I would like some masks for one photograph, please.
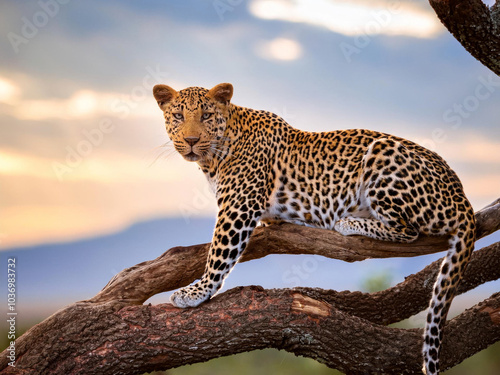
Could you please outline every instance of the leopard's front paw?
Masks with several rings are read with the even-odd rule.
[[[191,307],[195,307],[205,301],[209,299],[211,295],[209,291],[205,292],[199,288],[195,284],[181,289],[172,294],[170,298],[171,303],[175,306],[181,308]]]

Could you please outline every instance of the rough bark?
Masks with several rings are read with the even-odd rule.
[[[8,366],[7,350],[0,355],[0,374],[141,374],[147,371],[161,370],[255,349],[276,348],[312,358],[350,374],[382,373],[392,374],[418,374],[422,365],[420,351],[422,333],[420,329],[405,330],[386,327],[384,325],[402,320],[426,308],[439,264],[439,260],[392,288],[378,293],[342,292],[312,288],[265,290],[259,287],[235,288],[194,309],[180,310],[167,303],[155,306],[141,304],[152,295],[187,285],[202,274],[208,244],[182,248],[173,248],[155,260],[142,263],[123,271],[113,278],[100,293],[91,299],[68,306],[34,327],[16,341],[16,368]],[[317,254],[352,261],[373,257],[412,256],[440,251],[446,248],[447,238],[423,238],[411,246],[377,241],[360,237],[343,237],[334,232],[286,224],[259,229],[247,249],[244,261],[261,257],[271,253]],[[496,294],[447,323],[443,346],[442,369],[452,367],[473,354],[500,340],[500,294]],[[474,253],[458,293],[462,293],[488,281],[500,278],[500,241]],[[479,238],[500,229],[500,199],[476,214]]]
[[[125,306],[118,304],[91,305],[87,304],[75,305],[48,319],[51,329],[38,332],[30,354],[19,358],[17,369],[5,368],[1,374],[140,374],[144,372],[170,368],[246,351],[273,347],[313,358],[350,374],[367,374],[375,371],[387,374],[420,373],[422,331],[417,329],[407,330],[384,327],[351,315],[326,303],[312,299],[292,290],[264,290],[258,287],[240,287],[220,295],[214,300],[195,309],[181,310],[167,304],[159,305]],[[470,355],[471,351],[478,351],[500,339],[500,293],[466,311],[447,325],[442,357],[442,367],[449,368]]]
[[[407,277],[405,281],[393,287],[380,292],[370,294],[366,293],[345,291],[339,292],[332,290],[324,290],[317,288],[295,288],[295,290],[311,298],[323,301],[350,314],[370,321],[377,324],[387,325],[401,321],[414,315],[427,308],[431,296],[433,284],[437,276],[442,258],[425,267],[422,271]],[[457,295],[462,294],[480,285],[500,278],[500,241],[473,253],[470,263],[458,288]]]
[[[490,8],[480,0],[429,0],[430,4],[443,24],[449,31],[462,45],[469,53],[495,73],[500,76],[500,3],[497,1],[495,5]]]

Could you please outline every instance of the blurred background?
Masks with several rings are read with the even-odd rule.
[[[162,115],[150,93],[154,84],[165,83],[177,89],[193,86],[211,87],[224,81],[234,84],[233,104],[272,111],[285,118],[292,126],[313,132],[347,128],[369,128],[409,138],[441,154],[460,177],[470,201],[477,211],[500,196],[500,79],[469,55],[440,23],[427,1],[305,0],[122,1],[17,0],[0,3],[0,267],[7,269],[7,258],[16,257],[18,328],[21,332],[69,303],[92,297],[121,269],[158,256],[172,246],[210,242],[216,210],[215,202],[197,165],[183,160],[168,145]],[[267,288],[309,286],[343,290],[372,290],[394,285],[443,254],[409,259],[371,260],[353,264],[311,256],[274,256],[238,265],[225,284],[225,289],[240,285],[258,284]],[[277,351],[251,353],[168,372],[178,374],[233,373],[239,362],[251,374],[272,369],[272,373],[334,373],[324,366]],[[485,366],[481,375],[500,372],[499,343],[448,374],[467,374],[480,363]],[[454,300],[453,315],[500,290],[499,281],[487,284]],[[498,233],[480,241],[476,248],[500,240]],[[409,319],[410,326],[423,326],[422,315]],[[6,302],[6,277],[2,278],[0,297]],[[167,293],[153,297],[152,303],[167,302]],[[7,341],[2,333],[2,349]]]

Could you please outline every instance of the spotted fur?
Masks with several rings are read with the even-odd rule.
[[[174,293],[170,302],[179,307],[195,306],[207,300],[221,288],[224,279],[241,256],[257,223],[270,223],[284,221],[328,229],[334,229],[345,235],[362,235],[381,240],[412,242],[420,235],[450,235],[450,249],[442,264],[433,292],[424,333],[424,372],[433,375],[439,373],[439,356],[446,316],[457,287],[474,247],[475,225],[473,210],[456,175],[440,156],[410,141],[388,134],[360,129],[315,133],[294,129],[276,114],[236,106],[230,103],[233,87],[225,82],[210,89],[191,87],[178,92],[165,85],[154,86],[153,93],[164,114],[167,132],[178,152],[187,160],[196,162],[214,188],[219,209],[216,225],[204,273],[199,281]]]

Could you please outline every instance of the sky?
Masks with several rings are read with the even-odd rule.
[[[214,217],[216,204],[198,167],[181,159],[168,144],[163,118],[151,94],[153,85],[164,82],[178,90],[189,86],[212,87],[221,82],[232,82],[234,89],[233,104],[272,111],[284,117],[292,126],[309,131],[324,131],[349,128],[365,128],[387,132],[416,141],[442,155],[457,172],[475,209],[480,209],[500,196],[500,79],[477,61],[445,30],[426,1],[313,0],[115,1],[42,0],[38,1],[1,1],[0,17],[0,249],[84,238],[118,231],[136,222],[163,217]]]

